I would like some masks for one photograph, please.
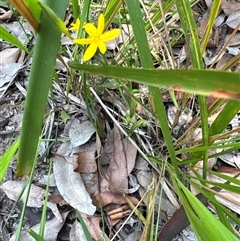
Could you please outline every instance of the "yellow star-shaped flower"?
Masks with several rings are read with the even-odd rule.
[[[80,27],[80,19],[78,18],[75,23],[71,23],[70,26],[69,30],[74,31],[78,31]]]
[[[112,40],[119,36],[121,30],[119,29],[114,29],[103,33],[105,22],[104,15],[100,13],[98,20],[98,24],[97,28],[91,23],[86,23],[84,26],[85,31],[88,33],[89,37],[85,39],[74,39],[73,41],[78,44],[83,45],[88,45],[89,43],[89,46],[85,52],[83,58],[84,62],[89,60],[93,57],[97,50],[98,48],[103,55],[106,51],[106,46],[105,42],[111,41]]]

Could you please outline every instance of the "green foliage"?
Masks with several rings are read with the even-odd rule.
[[[93,240],[85,223],[82,217],[80,212],[77,210],[77,217],[80,222],[81,225],[84,233],[87,240],[88,241],[93,241]]]
[[[39,2],[39,4],[44,13],[53,21],[49,21],[52,23],[53,22],[59,30],[59,31],[63,33],[68,37],[71,39],[72,39],[72,37],[69,32],[65,25],[65,24],[56,14],[53,10],[44,3],[43,2]]]
[[[63,110],[61,112],[61,117],[64,123],[66,123],[69,118],[70,118],[68,114]]]
[[[80,64],[75,62],[68,62],[69,66],[75,69],[81,70],[93,74],[100,74],[107,77],[127,79],[143,84],[150,86],[156,86],[162,88],[167,88],[202,95],[211,95],[215,97],[224,98],[234,99],[238,100],[240,97],[240,95],[238,87],[240,83],[239,74],[232,72],[217,71],[203,70],[172,70],[150,69],[146,68],[138,69],[125,67],[113,66],[93,66],[84,64]],[[226,79],[228,79],[228,83],[226,86]]]
[[[17,47],[21,49],[27,53],[27,54],[31,54],[30,53],[26,47],[14,36],[5,29],[0,25],[0,38]]]
[[[35,160],[42,129],[42,123],[46,105],[48,92],[51,84],[53,71],[55,64],[57,52],[59,48],[61,32],[57,29],[52,21],[46,14],[42,14],[40,22],[42,26],[39,31],[37,37],[30,74],[26,101],[25,106],[20,142],[17,169],[17,176],[29,175],[34,167],[33,164]],[[61,1],[61,3],[48,0],[46,3],[56,14],[59,18],[63,19],[68,4],[68,0]],[[46,44],[51,43],[51,48],[46,48]]]
[[[238,240],[236,236],[232,233],[218,220],[216,218],[190,191],[172,174],[172,179],[175,185],[174,185],[177,189],[178,194],[180,197],[185,210],[195,232],[201,240],[205,241],[210,240],[220,240],[225,241],[234,240]]]
[[[157,128],[159,124],[167,148],[165,157],[161,159],[155,156],[150,157],[151,161],[159,165],[168,165],[167,169],[171,175],[172,180],[190,221],[198,237],[204,241],[213,240],[237,240],[232,232],[228,217],[237,222],[237,220],[231,212],[217,202],[208,185],[238,193],[240,183],[233,178],[217,173],[213,173],[234,184],[218,183],[206,180],[207,173],[212,173],[207,167],[208,158],[230,152],[239,148],[239,141],[237,137],[215,143],[215,136],[222,133],[233,117],[239,112],[240,86],[240,74],[235,72],[217,71],[203,69],[202,55],[205,49],[215,19],[219,8],[220,1],[214,1],[206,33],[201,46],[191,6],[194,1],[176,0],[169,0],[158,6],[154,6],[151,15],[148,19],[141,6],[140,1],[126,0],[126,8],[122,5],[123,1],[109,0],[105,9],[101,9],[105,14],[105,31],[116,16],[119,22],[131,23],[134,35],[119,51],[120,61],[116,57],[114,64],[107,60],[105,56],[97,56],[96,60],[101,65],[81,64],[84,47],[75,46],[73,53],[73,60],[68,63],[71,68],[67,92],[76,87],[72,81],[77,70],[81,75],[85,100],[89,117],[94,123],[97,129],[100,125],[97,118],[96,104],[89,87],[97,89],[103,93],[105,88],[119,90],[129,109],[129,115],[125,115],[125,124],[129,126],[128,135],[132,135],[134,131],[149,123],[143,119],[135,119],[136,115],[135,110],[136,106],[140,101],[135,97],[131,88],[126,87],[128,80],[137,82],[148,86],[151,101],[150,106],[152,117],[156,118]],[[69,1],[54,1],[48,0],[41,2],[24,0],[28,9],[40,25],[34,52],[29,81],[20,141],[16,141],[4,154],[0,160],[0,179],[1,181],[8,166],[19,145],[20,145],[17,170],[17,176],[32,175],[38,151],[38,146],[41,138],[43,118],[47,101],[47,97],[51,84],[57,54],[59,49],[61,32],[73,40],[63,21],[64,14],[69,5]],[[149,48],[148,31],[152,24],[162,28],[169,28],[163,18],[166,13],[179,16],[186,42],[189,47],[189,51],[191,62],[193,68],[189,70],[167,69],[155,69],[153,65],[154,57]],[[192,128],[192,132],[197,126],[201,125],[203,136],[201,145],[179,149],[177,145],[173,140],[161,94],[161,89],[168,89],[175,106],[181,107],[174,95],[174,90],[197,95],[201,117]],[[84,23],[89,21],[90,6],[91,0],[85,1],[80,10],[78,1],[72,0],[72,6],[74,19],[80,18],[80,29],[77,37],[85,38]],[[210,200],[215,206],[219,220],[210,213],[207,209],[196,197],[192,195],[180,181],[183,179],[187,181]],[[224,106],[209,129],[208,125],[208,117],[225,101],[219,100],[212,109],[207,109],[206,96],[212,96],[227,99]],[[13,36],[0,26],[0,38],[22,49],[29,54],[28,50]],[[192,167],[198,160],[204,160],[203,176],[194,171]],[[46,218],[43,214],[41,236],[30,230],[30,234],[38,240],[42,240]],[[187,165],[194,172],[196,176],[180,173],[179,166]],[[92,240],[80,212],[78,217],[85,233],[87,240]],[[222,144],[227,150],[208,156],[208,150],[222,148]],[[96,87],[89,82],[89,74],[103,75],[95,79]],[[182,161],[176,156],[183,153],[190,154],[188,158]],[[69,116],[63,109],[61,113],[62,120],[66,122]],[[102,76],[108,79],[99,84],[99,79],[103,80]],[[183,135],[181,144],[188,138]],[[163,160],[172,159],[170,164]],[[21,218],[20,226],[23,221],[24,211]],[[195,184],[196,179],[201,184]],[[129,98],[124,97],[126,92]],[[19,236],[21,228],[17,231]]]
[[[37,241],[45,241],[41,236],[31,229],[27,231],[29,232],[28,233]]]
[[[11,161],[17,150],[19,146],[19,140],[18,140],[14,142],[4,153],[0,158],[0,182],[2,182],[4,176]]]
[[[41,9],[38,3],[40,2],[37,0],[24,0],[24,1],[26,5],[29,9],[30,11],[37,21],[38,22],[39,22],[41,13]]]

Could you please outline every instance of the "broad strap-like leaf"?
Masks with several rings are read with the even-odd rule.
[[[69,66],[75,69],[89,73],[93,74],[97,74],[105,76],[114,78],[118,78],[135,81],[142,84],[154,86],[169,89],[202,95],[212,96],[218,98],[233,99],[240,100],[240,74],[238,73],[218,71],[202,70],[171,70],[149,69],[137,69],[124,67],[106,66],[95,66],[69,62]]]

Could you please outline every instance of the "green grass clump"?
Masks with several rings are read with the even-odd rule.
[[[150,114],[155,123],[152,128],[161,129],[162,139],[166,147],[164,154],[157,152],[149,154],[142,150],[143,154],[161,174],[164,179],[165,171],[169,173],[177,194],[180,198],[190,222],[197,236],[202,240],[237,240],[233,229],[229,223],[229,217],[239,224],[238,220],[225,208],[217,202],[209,186],[207,175],[213,171],[208,169],[209,150],[222,146],[216,142],[234,116],[239,112],[240,86],[240,77],[239,73],[227,71],[217,71],[204,68],[203,56],[221,1],[214,1],[204,39],[200,42],[192,8],[197,1],[174,0],[168,0],[161,4],[154,2],[151,7],[146,2],[129,0],[123,1],[114,0],[94,2],[90,1],[81,1],[80,6],[77,1],[56,1],[47,0],[34,9],[32,4],[22,9],[22,0],[13,6],[34,26],[36,33],[36,43],[33,50],[33,58],[30,74],[19,146],[17,165],[17,176],[30,176],[34,169],[38,152],[38,148],[43,132],[42,127],[49,90],[52,91],[52,81],[56,59],[62,59],[59,55],[60,39],[62,32],[73,41],[86,44],[73,47],[73,57],[68,64],[69,74],[66,89],[67,93],[76,92],[78,88],[82,88],[84,93],[88,111],[96,127],[100,126],[96,117],[95,100],[92,100],[91,88],[98,90],[99,86],[92,81],[96,74],[99,78],[112,80],[113,88],[118,89],[130,109],[130,113],[123,123],[128,124],[130,134],[146,125],[150,124],[150,120],[140,120],[135,112],[136,103],[141,104]],[[192,99],[196,100],[201,115],[190,127],[188,132],[193,133],[196,128],[200,126],[202,130],[202,138],[200,143],[192,147],[185,145],[188,141],[188,135],[184,134],[176,140],[173,139],[162,97],[162,90],[169,90],[172,100],[180,111],[185,109]],[[98,37],[102,37],[109,27],[120,28],[122,24],[131,25],[133,34],[126,38],[114,56],[114,60],[108,58],[102,46],[94,55],[84,55],[85,51],[89,51],[89,47],[84,45],[91,43],[94,48],[99,48],[100,41],[95,42],[99,45],[94,46],[95,40],[89,41],[88,34],[95,24],[93,24],[102,11],[105,16],[105,25]],[[178,68],[173,55],[171,42],[150,46],[151,41],[149,36],[155,36],[159,43],[164,35],[170,38],[168,31],[173,27],[168,23],[172,19],[179,20],[180,33],[176,40],[183,35],[188,47],[190,65],[183,69]],[[196,178],[200,183],[198,190],[211,201],[215,208],[219,218],[218,220],[182,183],[182,180],[196,187]],[[77,39],[86,39],[82,41],[76,41],[72,38],[63,21],[67,8],[73,9],[74,20],[80,19]],[[147,86],[149,93],[149,103],[142,103],[140,99],[136,97],[131,85],[133,81]],[[22,49],[29,55],[30,51],[1,27],[1,33],[0,37]],[[192,171],[194,166],[199,160],[203,160],[202,175],[197,173],[193,176],[181,172],[181,168],[186,167]],[[16,143],[2,156],[3,163],[9,163],[16,149]],[[229,135],[227,143],[228,152],[238,149],[238,141]],[[228,176],[221,176],[227,182],[217,187],[238,193],[237,189],[228,184]],[[209,128],[208,117],[217,109],[222,106],[218,116]],[[149,229],[144,233],[146,240],[156,240],[157,229],[153,234]],[[216,98],[215,104],[208,108],[206,96],[212,96]],[[175,91],[184,92],[182,102],[174,96]],[[75,82],[76,76],[80,76],[81,84]],[[184,153],[188,157],[182,160],[179,155]],[[156,143],[161,146],[156,130]],[[137,124],[131,126],[131,120],[135,118]],[[156,64],[165,69],[155,69]],[[85,28],[86,22],[92,22]],[[103,80],[102,87],[107,88]],[[151,225],[151,217],[147,221]],[[43,229],[40,234],[43,238]],[[4,172],[0,173],[2,179]],[[161,45],[162,50],[157,49]],[[165,18],[167,13],[169,18]],[[129,48],[131,53],[129,58]]]

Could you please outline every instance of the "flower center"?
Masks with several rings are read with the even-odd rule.
[[[99,42],[100,38],[99,36],[95,36],[94,39],[95,42]]]

